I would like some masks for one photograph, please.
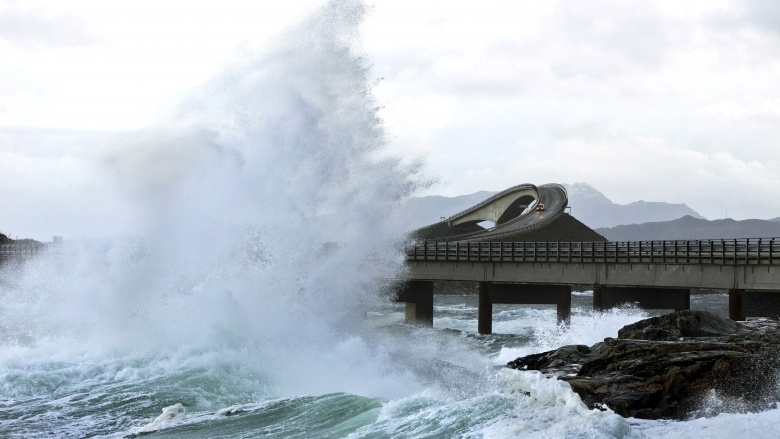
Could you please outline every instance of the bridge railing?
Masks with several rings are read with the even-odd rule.
[[[0,262],[11,260],[23,260],[49,251],[49,246],[38,242],[18,242],[12,243],[0,244]]]
[[[742,239],[671,241],[586,242],[420,242],[406,246],[406,261],[515,262],[630,263],[677,264],[742,265],[773,265],[780,264],[780,238],[752,238]]]

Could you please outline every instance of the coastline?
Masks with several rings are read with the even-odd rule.
[[[508,368],[523,370],[535,370],[568,383],[589,408],[607,407],[624,417],[644,419],[671,419],[682,420],[701,415],[716,415],[703,402],[714,395],[728,402],[720,411],[724,413],[736,410],[761,411],[775,408],[780,396],[777,379],[780,368],[780,323],[765,319],[737,322],[707,312],[686,310],[642,320],[623,327],[616,338],[607,338],[593,345],[566,345],[550,351],[524,356],[507,363]]]

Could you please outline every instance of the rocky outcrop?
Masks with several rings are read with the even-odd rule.
[[[566,346],[556,350],[519,358],[507,364],[510,368],[539,371],[566,381],[590,408],[604,405],[623,416],[649,419],[683,419],[706,411],[705,401],[708,396],[715,395],[722,400],[736,401],[741,410],[757,411],[765,409],[779,398],[778,383],[780,376],[780,324],[770,321],[736,322],[702,311],[680,311],[664,316],[647,319],[622,328],[617,339],[609,338],[590,347],[582,345]]]

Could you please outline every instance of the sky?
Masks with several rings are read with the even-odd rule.
[[[357,47],[370,60],[374,89],[392,152],[410,162],[422,158],[425,173],[437,182],[422,193],[454,196],[524,184],[588,182],[615,202],[623,204],[639,200],[684,203],[709,219],[780,218],[780,2],[769,0],[496,1],[378,0],[371,2]],[[54,235],[81,235],[89,231],[77,227],[87,210],[105,222],[119,222],[131,213],[107,191],[93,189],[100,170],[91,165],[122,133],[157,125],[195,88],[229,68],[246,52],[269,50],[278,35],[324,5],[316,0],[269,2],[224,0],[206,1],[0,0],[0,233],[47,240]]]

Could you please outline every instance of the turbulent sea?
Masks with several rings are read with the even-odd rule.
[[[368,438],[535,437],[539,438],[662,437],[778,437],[780,412],[718,414],[718,400],[703,401],[701,416],[684,422],[640,421],[585,407],[566,385],[535,373],[503,369],[502,365],[518,356],[571,343],[593,344],[649,314],[636,308],[592,313],[589,292],[575,295],[571,328],[556,327],[554,306],[494,306],[494,336],[476,336],[476,296],[464,294],[436,294],[434,328],[411,327],[403,323],[403,305],[393,303],[383,280],[404,276],[399,247],[404,231],[395,211],[402,201],[427,183],[419,164],[393,155],[380,118],[367,58],[359,51],[359,27],[366,7],[358,1],[332,2],[284,35],[265,53],[247,53],[217,77],[191,94],[169,120],[96,151],[94,165],[107,180],[95,183],[116,191],[117,215],[134,219],[133,233],[67,241],[55,251],[22,264],[11,263],[0,266],[0,438],[148,437],[153,438]],[[726,311],[725,295],[694,296],[693,308]]]
[[[12,438],[60,437],[241,438],[266,437],[291,438],[439,438],[462,437],[487,438],[528,437],[540,438],[775,437],[780,417],[779,409],[760,413],[708,414],[683,422],[624,419],[608,411],[589,410],[566,385],[535,373],[504,369],[499,366],[516,356],[569,343],[591,343],[615,334],[620,326],[649,315],[638,309],[621,309],[599,314],[590,311],[592,297],[588,292],[575,295],[571,329],[556,326],[554,306],[494,306],[494,327],[498,335],[476,336],[476,297],[472,295],[436,295],[434,328],[417,328],[403,324],[403,305],[386,303],[375,306],[362,316],[365,326],[315,341],[301,339],[298,332],[259,344],[256,337],[226,334],[207,343],[186,343],[161,349],[118,349],[112,347],[50,341],[34,347],[6,346],[0,356],[0,378],[2,385],[0,436]],[[726,295],[693,296],[693,308],[722,311],[727,301]],[[717,400],[702,403],[717,406]]]

